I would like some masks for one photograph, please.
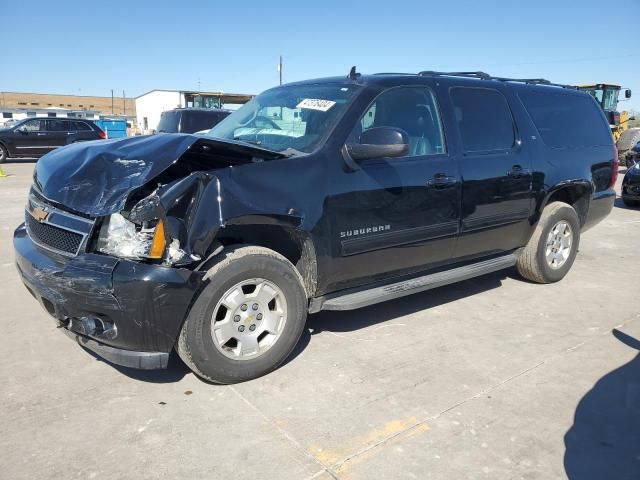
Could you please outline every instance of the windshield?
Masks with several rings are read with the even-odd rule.
[[[581,90],[585,91],[594,97],[603,110],[608,111],[615,111],[617,106],[619,89],[613,88],[581,88]]]
[[[619,90],[615,89],[605,88],[603,95],[603,109],[606,111],[615,111],[617,106]]]
[[[355,85],[333,84],[311,84],[277,87],[260,94],[228,117],[212,129],[206,136],[239,141],[255,144],[267,149],[281,152],[289,149],[300,152],[311,153],[323,138],[333,127],[359,88]]]

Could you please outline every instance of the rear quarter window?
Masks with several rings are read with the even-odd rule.
[[[92,129],[85,122],[77,121],[72,121],[71,124],[71,130],[83,131],[87,131]]]
[[[160,121],[157,128],[158,132],[174,133],[178,133],[179,121],[179,112],[169,111],[161,113]]]
[[[574,148],[612,145],[613,141],[609,128],[604,119],[599,107],[589,95],[580,95],[558,92],[544,92],[531,90],[519,92],[519,96],[535,125],[543,141],[552,148]]]

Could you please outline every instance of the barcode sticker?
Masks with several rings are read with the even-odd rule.
[[[332,108],[336,103],[335,101],[320,99],[303,99],[298,105],[297,103],[297,108],[304,109],[308,109],[317,110],[325,112]]]

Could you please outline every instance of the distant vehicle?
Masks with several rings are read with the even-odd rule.
[[[2,124],[0,124],[0,129],[5,129],[13,126],[20,122],[22,120],[16,119],[8,119]]]
[[[226,110],[218,109],[192,108],[181,108],[162,112],[159,124],[158,123],[157,133],[195,133],[203,131],[207,131],[216,125],[222,120],[228,116],[231,112]]]
[[[617,142],[616,145],[618,152],[620,165],[630,167],[635,163],[639,161],[639,157],[635,149],[640,141],[640,128],[630,128],[623,133]]]
[[[5,162],[8,158],[31,157],[39,157],[59,147],[82,141],[95,140],[106,138],[105,133],[91,121],[82,119],[34,118],[30,118],[21,121],[5,129],[0,129],[0,163]]]
[[[640,141],[631,149],[627,159],[627,162],[628,166],[632,166],[638,163],[640,163]]]
[[[622,185],[622,198],[625,205],[633,207],[640,207],[640,161],[628,169],[624,177]],[[638,157],[640,160],[640,143],[633,148],[638,151]]]

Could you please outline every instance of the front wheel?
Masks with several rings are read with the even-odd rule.
[[[261,376],[277,368],[287,357],[300,339],[306,321],[307,299],[299,273],[287,259],[272,250],[255,246],[239,246],[223,252],[220,259],[206,274],[207,283],[194,304],[182,328],[176,349],[184,362],[200,377],[211,382],[225,384],[241,382]]]
[[[521,276],[531,281],[539,283],[550,283],[559,281],[568,273],[575,259],[578,250],[580,237],[580,223],[576,211],[569,205],[563,202],[554,202],[547,206],[543,211],[535,231],[517,262],[517,269]]]

